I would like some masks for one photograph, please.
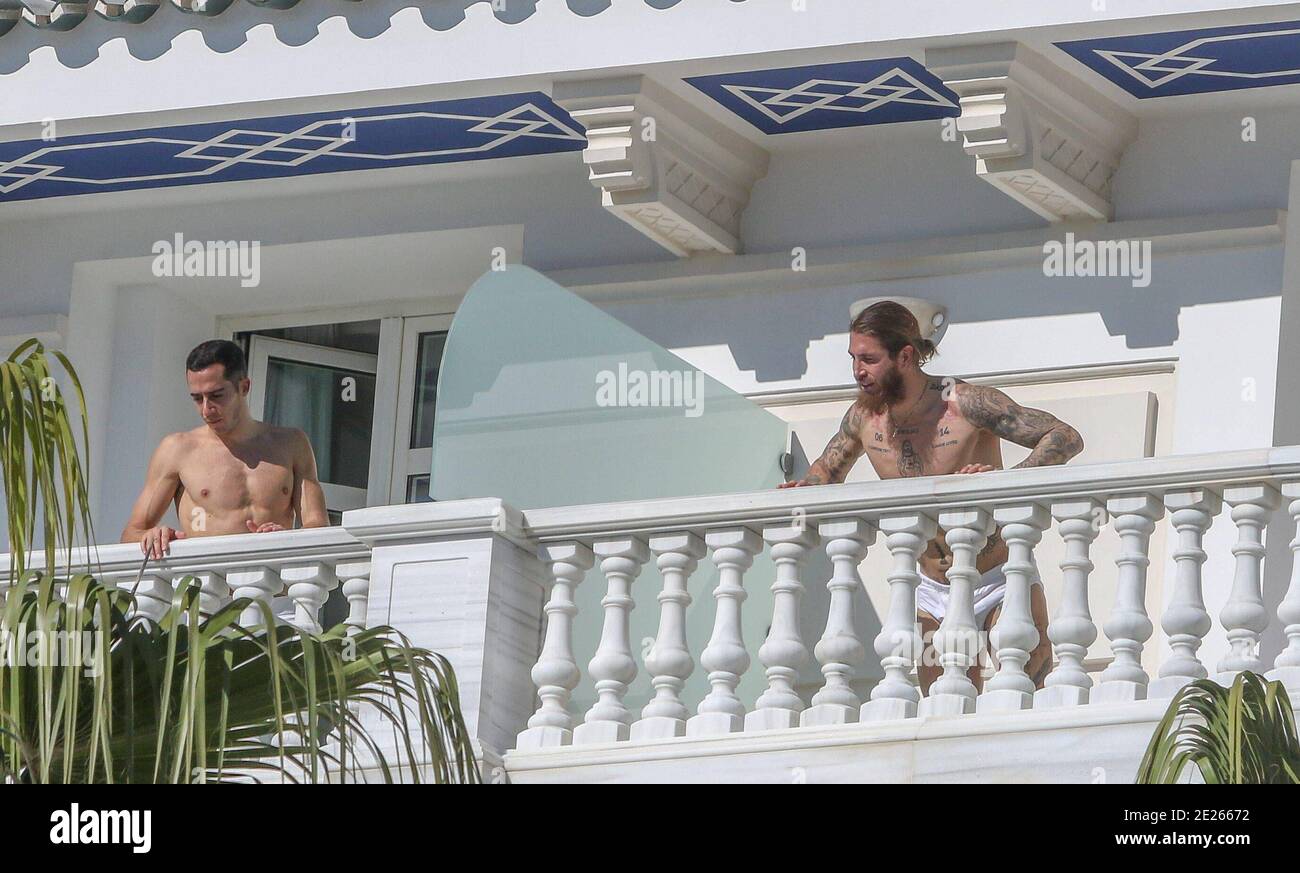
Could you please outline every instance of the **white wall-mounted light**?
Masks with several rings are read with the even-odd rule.
[[[948,325],[946,306],[919,298],[911,297],[880,296],[857,300],[849,307],[850,321],[854,320],[866,308],[876,303],[888,300],[901,304],[909,310],[916,319],[923,339],[929,339],[937,346],[945,333]]]

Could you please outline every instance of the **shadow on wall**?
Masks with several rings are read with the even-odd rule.
[[[946,305],[952,324],[964,325],[1097,312],[1110,336],[1123,338],[1127,349],[1166,349],[1179,340],[1179,316],[1185,307],[1277,296],[1281,284],[1281,247],[1263,251],[1256,249],[1168,255],[1154,259],[1149,287],[1134,287],[1131,278],[1048,277],[1036,267],[875,282],[783,292],[756,293],[737,302],[735,297],[701,298],[684,307],[676,300],[608,304],[605,310],[654,341],[675,348],[724,345],[732,351],[739,369],[753,371],[759,383],[796,380],[806,375],[810,346],[830,335],[847,334],[849,304],[868,296],[917,296]],[[1029,329],[1025,343],[1044,342]],[[846,348],[844,382],[850,380]]]
[[[555,0],[369,0],[362,2],[301,2],[285,10],[238,0],[216,15],[189,14],[165,0],[147,20],[137,24],[107,20],[93,13],[69,32],[19,25],[0,39],[0,74],[11,73],[25,66],[33,52],[46,45],[54,49],[62,65],[75,68],[87,65],[97,58],[101,47],[110,40],[123,39],[130,54],[140,60],[153,60],[166,52],[179,34],[198,29],[209,49],[223,53],[236,50],[246,42],[248,31],[261,24],[272,24],[277,40],[286,45],[304,45],[317,35],[322,21],[342,16],[353,34],[366,40],[387,32],[393,16],[406,7],[416,7],[428,28],[447,32],[465,21],[467,8],[484,3],[499,22],[506,25],[519,23],[534,15],[540,2],[559,2]],[[612,0],[564,0],[572,14],[584,17],[597,15],[612,7]],[[641,0],[649,7],[668,10],[682,0]],[[29,7],[43,10],[51,5],[43,0],[30,0]]]

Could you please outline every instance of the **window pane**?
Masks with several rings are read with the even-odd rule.
[[[275,425],[300,428],[306,433],[314,451],[321,481],[363,489],[367,487],[375,390],[375,375],[277,358],[268,360],[265,408],[265,422]]]
[[[433,442],[434,418],[437,386],[446,338],[446,332],[420,334],[419,338],[414,403],[410,448],[430,448]]]
[[[430,474],[425,474],[408,476],[407,483],[406,503],[432,502],[429,493]]]

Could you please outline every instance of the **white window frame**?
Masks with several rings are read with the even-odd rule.
[[[268,337],[254,334],[250,339],[249,374],[252,382],[249,395],[249,409],[254,418],[262,421],[265,411],[265,391],[270,358],[276,358],[376,375],[378,383],[379,356],[361,352],[332,348]],[[362,489],[321,481],[328,508],[333,511],[344,511],[368,506],[374,488]],[[376,453],[385,453],[391,441],[390,434],[381,434],[378,425],[380,419],[379,388],[377,383],[375,408],[373,412],[370,455],[372,472]]]
[[[392,466],[388,502],[392,504],[406,503],[407,481],[410,476],[431,473],[432,461],[432,448],[411,448],[410,441],[415,405],[414,400],[419,352],[419,337],[423,334],[449,331],[453,318],[451,314],[406,317],[402,321],[402,335],[396,411],[391,449]]]

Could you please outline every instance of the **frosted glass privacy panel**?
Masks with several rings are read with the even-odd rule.
[[[484,274],[469,291],[451,324],[438,383],[430,496],[438,500],[496,496],[520,509],[757,490],[775,487],[781,480],[778,456],[786,449],[787,427],[776,417],[584,300],[529,268],[513,266]]]

